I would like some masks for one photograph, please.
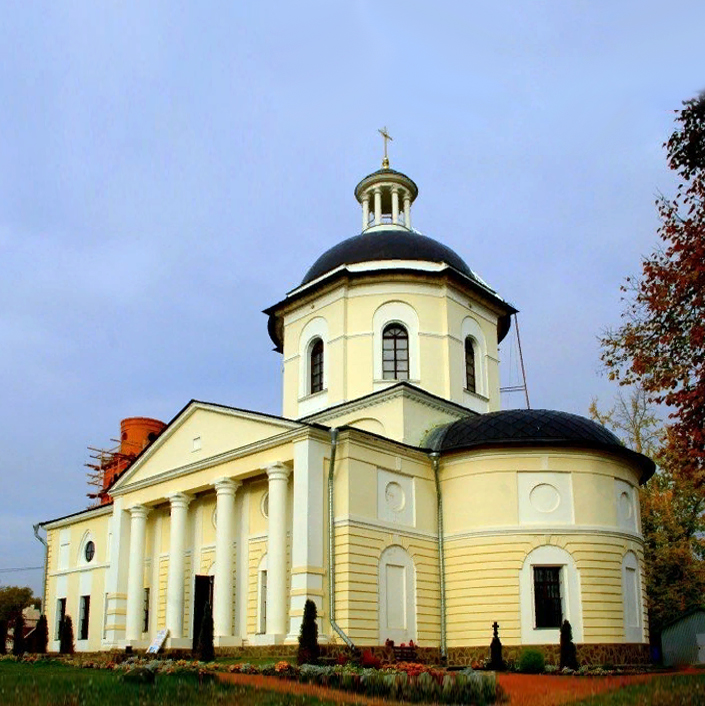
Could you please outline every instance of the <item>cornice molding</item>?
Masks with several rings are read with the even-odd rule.
[[[256,453],[311,436],[321,439],[329,439],[325,431],[303,426],[263,440],[262,440],[195,462],[161,472],[140,481],[126,485],[116,490],[110,492],[115,496],[119,496],[170,480],[178,478]]]
[[[456,403],[430,397],[422,389],[396,384],[391,387],[355,400],[340,404],[335,407],[302,417],[298,421],[325,423],[337,417],[356,412],[401,398],[412,401],[435,410],[444,412],[457,419],[473,415],[472,410],[461,407]]]
[[[533,535],[552,536],[585,534],[605,537],[607,536],[636,542],[643,547],[644,543],[643,536],[639,533],[614,528],[595,526],[557,525],[527,526],[499,527],[452,533],[445,533],[444,537],[447,542],[473,538],[515,535]]]

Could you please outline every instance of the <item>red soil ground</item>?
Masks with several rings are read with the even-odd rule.
[[[511,706],[557,706],[607,691],[615,690],[650,679],[652,675],[647,674],[643,675],[600,677],[578,677],[547,675],[498,674],[498,681],[509,697]],[[355,693],[336,690],[309,684],[302,684],[288,680],[265,676],[224,673],[220,673],[217,677],[226,682],[274,691],[303,694],[338,703],[361,704],[372,706],[390,706],[390,702],[365,696]]]

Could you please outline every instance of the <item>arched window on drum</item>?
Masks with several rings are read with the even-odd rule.
[[[409,380],[409,337],[406,328],[402,325],[398,323],[391,323],[384,327],[382,345],[382,365],[383,379]]]
[[[476,362],[476,353],[477,347],[472,337],[468,336],[465,339],[465,389],[473,393],[477,393]]]
[[[309,363],[310,379],[309,392],[312,394],[322,391],[324,387],[324,346],[323,342],[320,338],[316,338],[312,343],[310,347],[310,359]]]

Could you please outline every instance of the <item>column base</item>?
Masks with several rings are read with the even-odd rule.
[[[169,637],[165,644],[165,648],[170,649],[191,649],[193,645],[193,642],[191,638],[175,638]]]
[[[149,646],[151,642],[149,639],[137,639],[133,640],[125,640],[125,646],[129,645],[134,649],[144,649],[146,650]]]
[[[287,636],[283,634],[258,634],[253,636],[249,641],[250,644],[255,645],[276,645],[284,643]]]
[[[239,636],[214,636],[214,647],[238,647],[242,646],[242,638]]]

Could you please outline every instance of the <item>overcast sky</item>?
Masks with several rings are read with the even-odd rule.
[[[420,185],[413,226],[455,249],[476,272],[518,308],[532,405],[585,414],[594,394],[607,401],[615,390],[599,373],[598,334],[619,321],[621,280],[640,270],[640,258],[656,245],[655,195],[673,189],[662,146],[673,127],[673,109],[705,87],[705,4],[701,1],[374,2],[54,2],[4,3],[0,23],[0,378],[0,569],[41,565],[43,557],[31,524],[85,508],[87,446],[110,446],[124,416],[149,416],[168,421],[192,398],[274,413],[281,412],[280,357],[272,352],[262,309],[283,298],[324,250],[359,231],[360,212],[352,191],[359,178],[380,167],[381,141],[376,129],[386,124],[392,135],[391,164]],[[27,584],[40,591],[42,571],[0,572],[0,584]],[[515,350],[502,346],[504,384],[517,382]],[[503,406],[522,406],[522,395],[507,395]]]

